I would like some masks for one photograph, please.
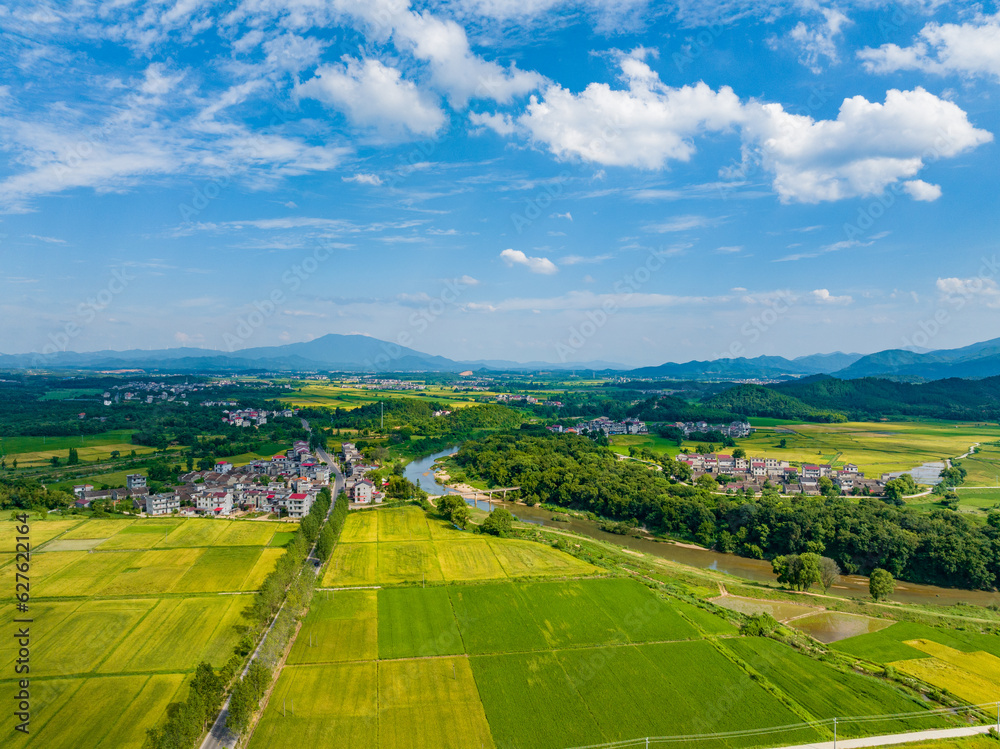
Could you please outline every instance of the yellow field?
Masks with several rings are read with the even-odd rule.
[[[371,585],[376,582],[377,572],[377,544],[343,544],[337,545],[327,567],[322,583],[323,587],[362,585]],[[354,517],[349,515],[348,524]]]
[[[353,543],[376,542],[378,538],[378,519],[381,513],[375,510],[354,511],[349,517],[349,522],[345,523],[340,539],[341,543]]]
[[[448,580],[473,580],[506,579],[507,574],[490,545],[481,539],[475,540],[449,541],[436,541],[442,575]]]
[[[738,444],[751,456],[774,457],[796,463],[827,463],[835,466],[854,462],[869,477],[877,477],[883,472],[907,470],[926,462],[955,457],[965,453],[973,443],[1000,440],[1000,427],[959,424],[948,422],[851,422],[840,424],[800,424],[760,427],[750,438],[738,440]],[[787,447],[783,449],[777,446],[781,438],[787,439]],[[695,443],[684,443],[693,450]]]
[[[444,578],[435,545],[429,541],[419,542],[378,543],[378,562],[377,583],[382,584],[391,584],[409,582],[443,582]]]
[[[405,507],[388,512],[382,512],[378,521],[378,541],[383,542],[392,542],[430,540],[430,532],[425,514],[419,507]]]
[[[278,548],[265,548],[255,564],[243,582],[242,590],[247,591],[257,590],[265,578],[275,568],[277,561],[284,552],[284,549]]]
[[[570,555],[533,542],[513,539],[490,539],[488,542],[505,572],[511,578],[546,576],[578,576],[600,573],[599,569]]]
[[[104,539],[108,538],[134,523],[134,520],[126,519],[97,519],[84,522],[80,526],[69,531],[63,535],[61,539]]]
[[[128,552],[103,554],[103,556],[126,556],[135,558],[127,566],[119,570],[103,587],[99,587],[103,579],[97,577],[90,585],[98,590],[101,596],[124,595],[160,594],[172,591],[185,574],[194,566],[205,552],[205,549],[184,549],[156,550],[145,551],[135,554]]]
[[[379,746],[400,749],[431,747],[446,749],[467,749],[471,747],[494,747],[493,739],[467,657],[384,661],[378,663],[378,684]]]
[[[600,572],[594,566],[541,544],[513,539],[499,539],[456,530],[443,520],[428,516],[417,507],[354,511],[348,516],[342,538],[380,538],[377,543],[338,543],[325,572],[322,587],[474,580],[483,580],[548,576],[581,576]]]
[[[199,598],[160,600],[155,608],[127,636],[114,652],[97,670],[104,673],[143,671],[181,671],[194,668],[200,660],[208,660],[218,667],[227,659],[238,637],[234,626],[240,622],[240,611],[251,602],[249,596],[212,596]]]
[[[45,542],[71,529],[80,524],[81,520],[47,520],[43,521],[33,520],[29,525],[29,541],[31,549],[35,549]],[[0,524],[0,552],[13,552],[15,548],[16,538],[20,535],[16,529],[21,524],[8,520],[2,520]]]
[[[172,548],[181,547],[212,546],[228,527],[226,522],[208,518],[186,519],[181,525],[172,531],[162,540],[158,542],[155,546]]]

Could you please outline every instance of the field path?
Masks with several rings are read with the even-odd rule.
[[[782,749],[862,749],[868,747],[873,747],[894,745],[920,741],[958,738],[984,734],[993,729],[997,729],[994,725],[946,729],[935,729],[906,733],[851,739],[845,739],[837,741],[819,742],[786,747]]]

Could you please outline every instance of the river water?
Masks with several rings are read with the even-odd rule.
[[[506,507],[520,520],[555,529],[571,531],[598,540],[626,547],[697,568],[717,570],[749,581],[773,583],[775,579],[770,562],[746,558],[702,548],[694,548],[669,542],[612,534],[601,530],[596,523],[587,519],[558,515],[563,521],[554,521],[552,512],[539,507],[530,507],[518,504],[495,502]],[[952,605],[960,602],[977,605],[1000,604],[1000,593],[946,588],[898,581],[892,599],[899,602],[944,605]],[[404,476],[431,494],[458,493],[441,485],[433,476],[433,462],[437,459],[455,453],[456,447],[413,461],[406,466]],[[843,577],[833,590],[835,594],[853,598],[869,597],[867,577],[852,575]],[[489,511],[490,503],[480,499],[475,505]]]

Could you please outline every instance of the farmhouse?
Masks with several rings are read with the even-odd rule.
[[[165,493],[161,494],[150,494],[145,497],[145,510],[147,515],[155,516],[158,515],[167,515],[180,510],[180,501],[178,496],[173,493]]]

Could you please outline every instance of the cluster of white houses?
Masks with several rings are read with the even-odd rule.
[[[178,513],[225,516],[238,510],[274,512],[296,518],[307,515],[320,490],[329,484],[331,469],[316,459],[305,442],[296,442],[291,450],[266,460],[259,460],[237,467],[221,459],[212,471],[197,471],[182,475],[183,487],[173,492],[150,494],[143,474],[127,475],[126,488],[96,491],[89,485],[74,486],[78,507],[88,507],[96,499],[118,500],[131,497],[134,508],[154,516]]]
[[[685,438],[694,433],[720,432],[724,435],[734,439],[739,438],[744,438],[750,436],[753,430],[749,422],[743,421],[735,421],[728,424],[711,424],[704,421],[696,422],[675,422],[674,426],[679,429],[684,433]]]
[[[353,443],[344,442],[342,446],[341,456],[345,480],[345,489],[348,493],[352,503],[363,504],[382,503],[384,494],[380,491],[381,486],[376,486],[375,482],[365,476],[378,467],[366,463],[362,455]]]
[[[546,427],[551,432],[577,434],[587,432],[591,433],[602,432],[609,435],[625,435],[648,434],[647,425],[642,421],[635,419],[628,419],[621,421],[616,421],[606,417],[599,417],[590,421],[579,423],[572,427],[566,428],[559,424]]]
[[[267,424],[268,417],[276,418],[281,417],[290,418],[294,416],[297,411],[291,410],[277,410],[273,411],[253,409],[242,409],[233,411],[227,410],[223,411],[222,422],[239,427],[259,427]]]
[[[871,494],[881,494],[885,485],[882,481],[866,479],[864,473],[858,470],[858,466],[848,463],[838,470],[829,465],[805,464],[801,466],[793,466],[787,461],[774,458],[744,457],[739,458],[722,454],[700,454],[680,453],[676,460],[689,466],[695,479],[704,474],[729,477],[734,480],[726,484],[728,488],[743,488],[758,489],[766,482],[779,486],[786,493],[819,494],[819,479],[828,478],[844,493],[867,490]]]

